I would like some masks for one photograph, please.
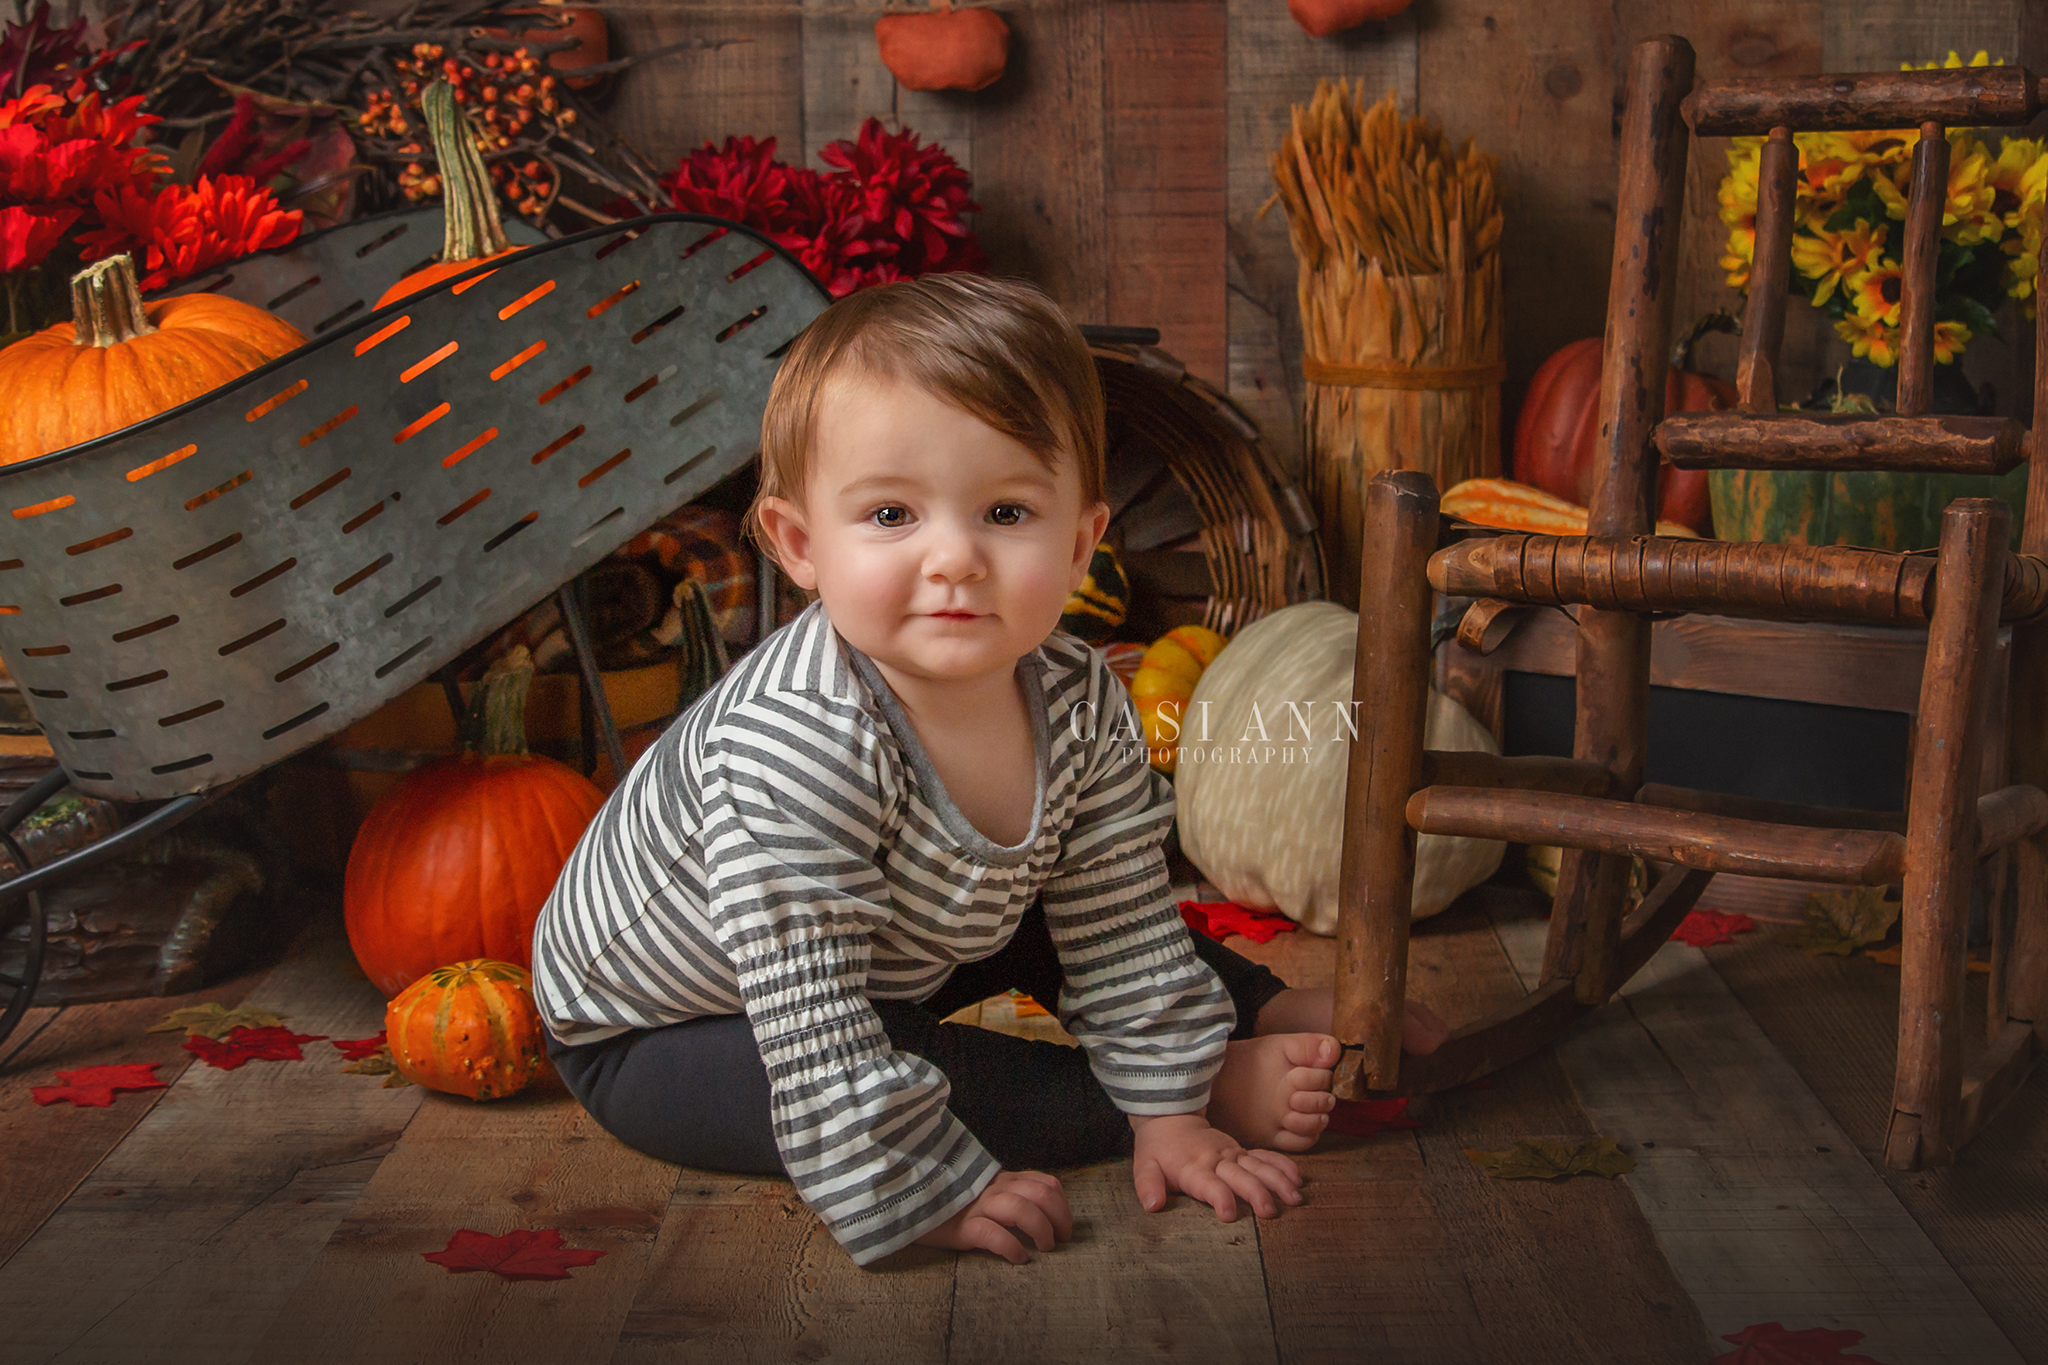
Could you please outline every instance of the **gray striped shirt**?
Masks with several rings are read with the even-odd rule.
[[[1036,826],[1023,842],[1005,848],[976,830],[948,797],[907,716],[870,659],[842,639],[817,601],[743,658],[639,759],[578,844],[537,922],[533,945],[533,995],[550,1032],[575,1045],[711,1014],[747,1014],[767,1069],[778,1149],[798,1191],[861,1265],[906,1245],[971,1202],[999,1166],[947,1108],[948,1079],[926,1060],[894,1051],[870,999],[926,1000],[957,966],[1000,950],[1035,897],[1041,899],[1066,978],[1056,1014],[1086,1050],[1095,1076],[1123,1111],[1147,1116],[1202,1108],[1236,1016],[1221,982],[1198,958],[1169,892],[1162,844],[1175,810],[1171,784],[1149,767],[1129,693],[1096,651],[1061,631],[1019,662],[1037,753]]]

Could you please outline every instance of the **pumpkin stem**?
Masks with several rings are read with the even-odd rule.
[[[1716,310],[1703,315],[1680,339],[1671,356],[1671,368],[1681,371],[1689,371],[1692,353],[1697,341],[1709,333],[1740,335],[1742,329],[1739,321],[1727,311]]]
[[[461,728],[461,749],[483,755],[523,755],[528,753],[525,730],[525,716],[528,694],[535,672],[528,648],[517,644],[491,664],[471,698]]]
[[[148,320],[131,257],[124,253],[91,263],[73,277],[71,284],[77,345],[107,348],[158,331]]]
[[[442,178],[445,226],[444,245],[440,259],[443,264],[480,260],[512,249],[502,225],[494,189],[466,119],[456,103],[453,88],[445,80],[437,79],[426,90],[420,102]]]

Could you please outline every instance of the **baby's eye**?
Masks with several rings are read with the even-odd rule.
[[[908,514],[905,508],[893,505],[879,508],[870,515],[879,527],[894,529],[906,524]]]
[[[1028,509],[1020,504],[997,504],[991,511],[990,515],[999,526],[1016,526],[1028,513]]]

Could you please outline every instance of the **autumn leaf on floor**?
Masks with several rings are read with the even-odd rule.
[[[1885,900],[1883,887],[1851,887],[1839,892],[1817,892],[1808,896],[1804,924],[1779,930],[1773,937],[1783,945],[1797,948],[1811,956],[1830,955],[1846,956],[1863,947],[1883,940],[1900,917],[1900,903]]]
[[[280,1026],[252,1027],[238,1026],[222,1041],[198,1035],[188,1036],[182,1047],[215,1068],[233,1070],[250,1060],[303,1060],[300,1044],[325,1038],[327,1035],[300,1035]]]
[[[388,1051],[387,1036],[383,1030],[376,1035],[368,1038],[348,1040],[330,1040],[344,1055],[347,1060],[355,1061],[374,1056],[381,1051]]]
[[[375,1043],[377,1047],[366,1053],[349,1051],[348,1055],[353,1059],[340,1069],[345,1073],[367,1075],[382,1075],[386,1077],[382,1088],[401,1088],[415,1084],[396,1068],[385,1034],[380,1032],[375,1039],[353,1040],[346,1047],[355,1048],[367,1043]]]
[[[1894,944],[1881,949],[1868,950],[1865,955],[1868,960],[1885,965],[1896,967],[1902,967],[1903,953],[1902,946]],[[1990,962],[1979,954],[1971,953],[1966,961],[1966,967],[1969,972],[1979,974],[1988,975],[1990,971]]]
[[[1268,943],[1280,932],[1293,932],[1299,926],[1282,914],[1246,907],[1233,902],[1199,902],[1187,900],[1179,903],[1180,912],[1191,929],[1213,940],[1222,941],[1234,934],[1241,934],[1256,944]]]
[[[1579,1142],[1518,1139],[1512,1149],[1496,1152],[1465,1148],[1466,1157],[1494,1179],[1534,1179],[1557,1180],[1586,1173],[1611,1178],[1633,1171],[1636,1164],[1631,1156],[1620,1151],[1615,1139],[1596,1136]]]
[[[1725,913],[1709,909],[1696,909],[1687,914],[1671,936],[1696,948],[1733,942],[1734,935],[1754,930],[1756,926],[1752,916],[1736,913]]]
[[[452,1273],[487,1270],[513,1280],[567,1279],[569,1268],[589,1265],[606,1254],[603,1250],[565,1249],[559,1229],[514,1229],[499,1237],[467,1229],[456,1232],[442,1251],[422,1253],[423,1258],[446,1267]]]
[[[228,1010],[216,1001],[202,1005],[176,1010],[148,1029],[149,1033],[184,1031],[190,1036],[201,1036],[217,1040],[223,1039],[234,1029],[240,1027],[260,1028],[278,1025],[290,1016],[254,1008],[245,1007]]]
[[[1419,1120],[1409,1117],[1406,1112],[1409,1101],[1406,1097],[1384,1100],[1354,1101],[1338,1100],[1325,1132],[1369,1138],[1386,1129],[1414,1129],[1422,1126]]]
[[[156,1078],[153,1073],[159,1063],[106,1065],[56,1072],[60,1085],[32,1087],[33,1098],[39,1106],[68,1101],[76,1107],[106,1107],[111,1105],[116,1091],[132,1091],[166,1087],[168,1083]]]
[[[1785,1329],[1778,1321],[1750,1326],[1735,1334],[1725,1335],[1722,1339],[1738,1345],[1737,1350],[1713,1358],[1708,1365],[1882,1365],[1871,1356],[1841,1354],[1843,1349],[1860,1341],[1864,1333],[1851,1329],[1810,1328],[1794,1331]]]

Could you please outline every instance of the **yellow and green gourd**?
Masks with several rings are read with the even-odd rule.
[[[1169,775],[1174,774],[1178,746],[1184,742],[1179,733],[1187,726],[1188,703],[1205,669],[1212,664],[1228,642],[1225,637],[1206,627],[1192,624],[1176,627],[1149,646],[1129,687],[1150,749],[1150,762],[1156,770]]]
[[[1059,627],[1087,643],[1097,645],[1104,643],[1125,620],[1129,606],[1129,585],[1120,562],[1108,541],[1096,546],[1090,561],[1088,575],[1066,601]]]

